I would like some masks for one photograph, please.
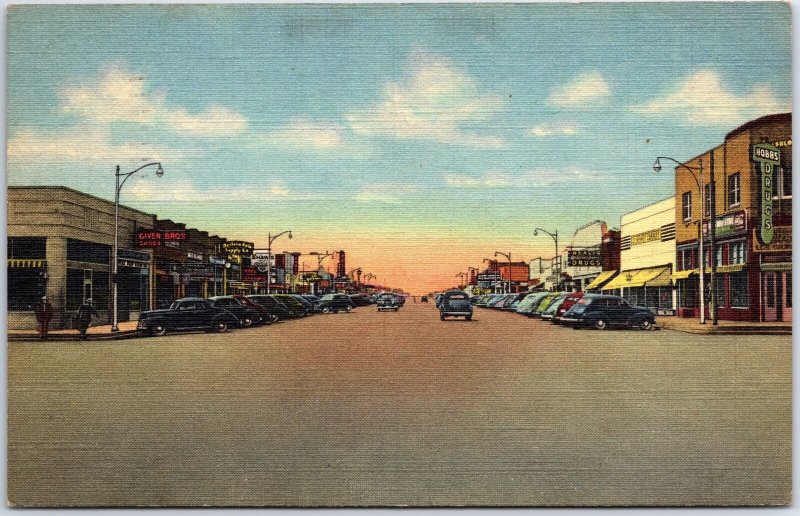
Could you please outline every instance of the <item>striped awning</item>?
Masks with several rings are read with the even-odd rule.
[[[8,259],[8,266],[15,268],[44,268],[47,264],[47,260],[27,259]]]
[[[605,283],[611,279],[619,271],[613,270],[609,271],[604,271],[599,274],[593,281],[584,287],[585,290],[591,290],[596,289],[600,287]]]

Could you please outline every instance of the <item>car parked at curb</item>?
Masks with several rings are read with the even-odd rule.
[[[561,319],[568,309],[570,308],[582,298],[584,297],[585,293],[583,292],[573,292],[559,305],[551,322],[555,324],[561,324]]]
[[[354,306],[349,296],[342,294],[325,294],[320,300],[318,307],[321,312],[325,314],[333,313],[337,313],[341,311],[351,312]]]
[[[551,321],[554,317],[556,312],[559,307],[566,299],[570,294],[565,292],[561,293],[554,297],[546,309],[542,312],[540,316],[542,320]]]
[[[561,319],[562,324],[578,328],[589,327],[602,330],[611,327],[621,327],[638,328],[648,330],[655,328],[655,315],[647,308],[631,305],[623,298],[616,296],[593,294],[587,294],[569,309]]]
[[[251,301],[264,307],[269,311],[274,323],[280,320],[286,320],[292,317],[288,308],[281,302],[275,299],[271,295],[259,294],[245,296]]]
[[[262,324],[271,324],[278,321],[278,316],[270,312],[266,307],[254,302],[244,295],[238,294],[234,294],[232,297],[238,300],[243,305],[258,310],[260,319]]]
[[[232,313],[238,319],[240,327],[248,327],[262,320],[261,314],[258,310],[248,306],[243,305],[240,301],[231,296],[214,296],[207,299],[214,307],[224,309]]]
[[[215,307],[206,299],[189,297],[176,300],[168,308],[141,312],[136,329],[148,332],[155,336],[162,336],[168,331],[192,330],[203,329],[210,332],[226,332],[231,325],[238,326],[239,320],[235,315],[224,309]]]

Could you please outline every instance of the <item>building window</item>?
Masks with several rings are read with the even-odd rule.
[[[742,272],[733,273],[728,275],[730,286],[730,306],[732,307],[745,308],[749,306],[749,299],[748,276],[747,271],[740,271]]]
[[[741,177],[740,173],[737,173],[729,176],[727,186],[727,201],[729,207],[736,207],[740,205],[741,201]]]
[[[792,308],[792,272],[785,272],[785,280],[786,302],[786,308]]]
[[[44,269],[38,268],[16,268],[8,267],[7,278],[8,295],[7,299],[8,305],[8,311],[32,311],[38,301],[44,293],[44,285],[41,274]]]
[[[683,220],[688,221],[692,219],[692,196],[691,192],[685,192],[682,196],[682,206]]]
[[[728,245],[729,249],[728,264],[742,264],[746,262],[746,250],[744,241],[737,242],[733,242]]]
[[[723,264],[723,255],[724,247],[728,246],[718,245],[716,251],[716,266],[722,266]]]
[[[772,199],[788,199],[792,198],[792,171],[791,167],[780,167],[775,170],[775,194]]]
[[[67,259],[70,260],[109,265],[110,261],[111,247],[107,245],[99,244],[79,240],[67,239]]]
[[[704,212],[706,216],[710,215],[711,211],[712,197],[711,183],[704,185]]]

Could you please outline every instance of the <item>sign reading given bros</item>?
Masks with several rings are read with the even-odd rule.
[[[172,243],[176,244],[181,241],[186,239],[186,232],[183,230],[175,230],[167,231],[153,229],[149,230],[141,230],[137,232],[137,240],[136,244],[138,248],[151,248],[160,247]]]
[[[760,164],[761,179],[760,190],[760,203],[761,207],[760,216],[760,226],[758,234],[759,240],[765,245],[769,245],[774,237],[773,214],[773,167],[780,164],[780,150],[774,146],[769,144],[757,144],[752,146],[752,160]]]

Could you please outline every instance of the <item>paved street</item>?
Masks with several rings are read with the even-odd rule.
[[[566,329],[507,313],[478,309],[475,321],[440,321],[432,305],[408,303],[399,313],[377,313],[374,307],[220,334],[197,333],[113,342],[9,342],[9,498],[13,504],[124,505],[146,504],[337,505],[410,505],[672,504],[753,504],[787,502],[790,492],[791,336],[705,336],[666,331],[598,331]]]

